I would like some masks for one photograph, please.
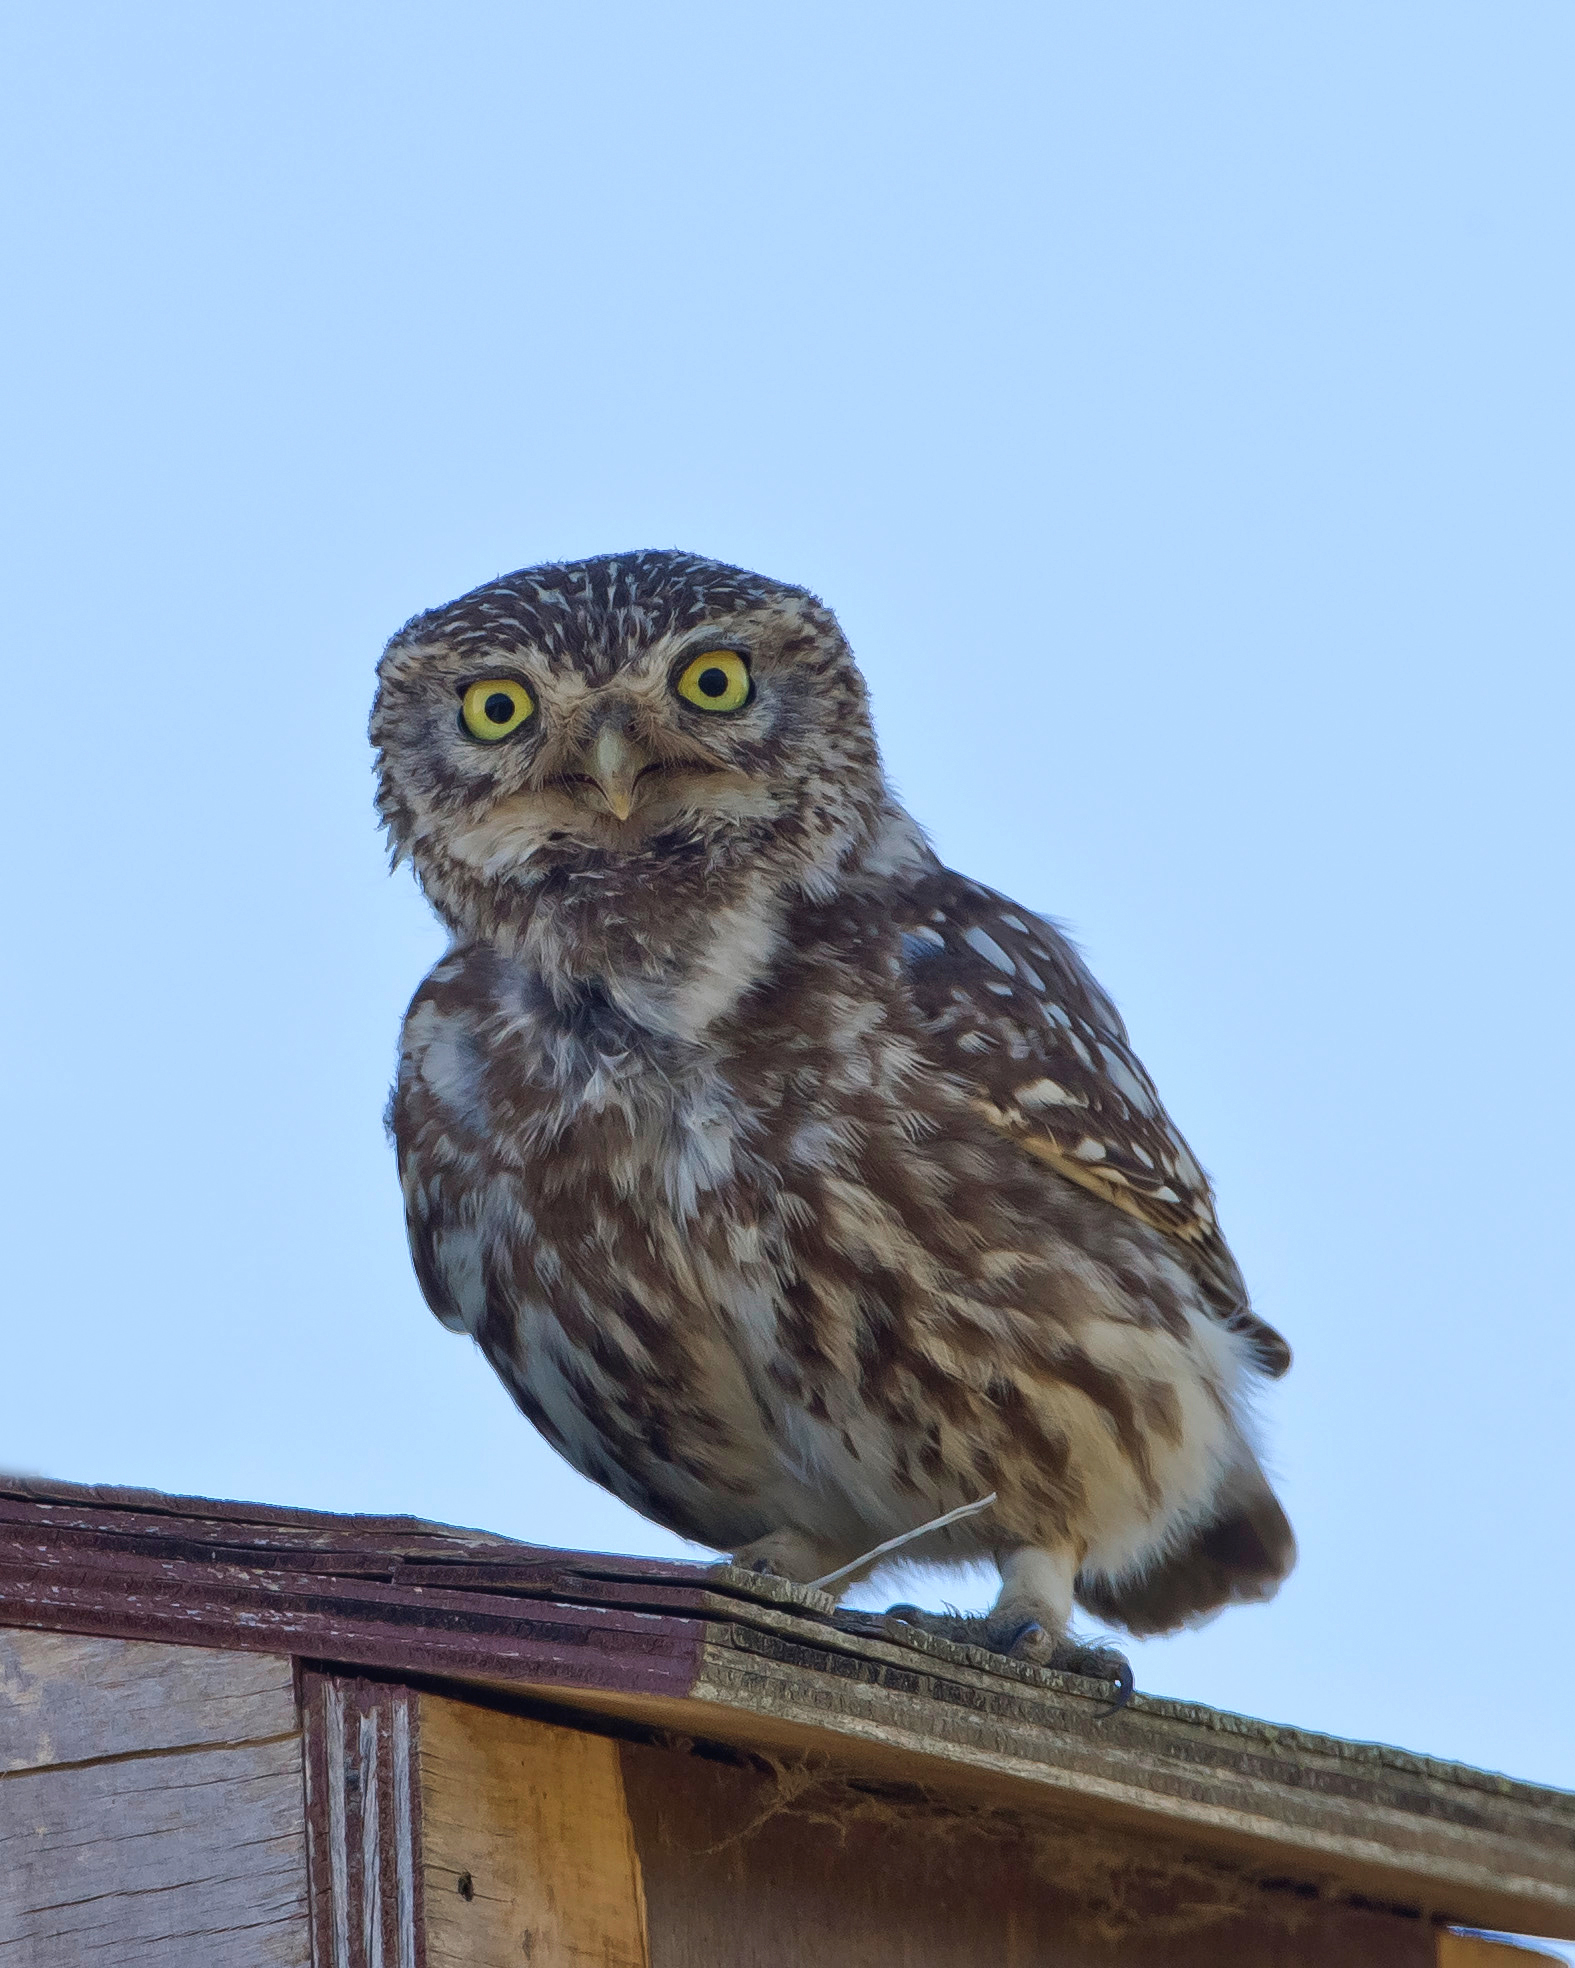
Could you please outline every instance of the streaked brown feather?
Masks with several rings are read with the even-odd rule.
[[[1277,1377],[1289,1368],[1292,1353],[1281,1335],[1251,1311],[1244,1281],[1218,1226],[1211,1185],[1133,1051],[1123,1021],[1062,931],[980,884],[939,867],[903,892],[900,916],[913,994],[926,1020],[941,1064],[971,1084],[975,1109],[1032,1156],[1087,1191],[1173,1239],[1218,1317],[1250,1338],[1263,1370]]]

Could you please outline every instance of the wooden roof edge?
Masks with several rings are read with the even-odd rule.
[[[47,1506],[89,1508],[170,1517],[188,1521],[335,1531],[360,1538],[371,1532],[432,1534],[448,1539],[532,1550],[538,1548],[478,1527],[457,1526],[408,1514],[347,1513],[170,1492],[145,1487],[77,1483],[32,1472],[0,1470],[0,1497]]]
[[[1575,1791],[1544,1785],[1378,1741],[1340,1737],[1179,1698],[1136,1691],[1128,1706],[1132,1713],[1147,1714],[1275,1747],[1281,1751],[1376,1766],[1503,1795],[1539,1798],[1575,1813]],[[885,1636],[906,1647],[945,1660],[961,1662],[1032,1685],[1079,1683],[1083,1678],[1039,1668],[898,1624]],[[730,1590],[788,1610],[807,1611],[819,1619],[834,1604],[824,1595],[786,1581],[744,1573],[731,1566],[705,1568]]]
[[[1575,1794],[1384,1745],[1357,1742],[1168,1698],[1141,1695],[1106,1722],[1109,1684],[1032,1667],[903,1626],[840,1622],[825,1594],[725,1566],[559,1550],[415,1518],[329,1513],[0,1476],[0,1624],[280,1654],[382,1675],[505,1694],[773,1752],[783,1746],[961,1796],[971,1789],[1016,1807],[1105,1819],[1268,1867],[1410,1899],[1436,1917],[1575,1937]]]
[[[790,1582],[704,1561],[660,1560],[526,1543],[498,1533],[405,1515],[343,1513],[167,1493],[143,1488],[79,1484],[41,1476],[0,1472],[0,1529],[8,1516],[4,1502],[37,1509],[41,1525],[57,1511],[78,1517],[102,1512],[101,1527],[114,1531],[122,1518],[156,1518],[177,1525],[315,1533],[313,1551],[342,1549],[362,1556],[386,1546],[390,1572],[396,1579],[410,1560],[398,1543],[413,1537],[482,1561],[527,1563],[592,1581],[686,1585],[830,1628],[819,1640],[843,1650],[863,1651],[859,1638],[835,1624],[835,1603],[829,1596]],[[1575,1810],[1575,1793],[1380,1742],[1344,1738],[1186,1700],[1137,1692],[1129,1709],[1290,1753],[1376,1767]],[[1022,1663],[911,1628],[895,1627],[882,1638],[893,1645],[1025,1686],[1104,1695],[1105,1685]],[[272,1550],[271,1561],[288,1572],[288,1554]],[[433,1603],[425,1591],[413,1603]],[[127,1534],[135,1543],[137,1529],[127,1524]]]

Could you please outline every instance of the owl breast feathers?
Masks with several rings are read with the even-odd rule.
[[[1132,1051],[1121,1020],[1063,935],[1024,908],[942,867],[885,785],[860,676],[833,617],[806,592],[690,555],[645,552],[520,571],[407,624],[384,653],[372,723],[383,820],[454,940],[411,1004],[391,1111],[416,1272],[437,1317],[474,1337],[524,1413],[577,1469],[680,1535],[807,1582],[988,1492],[995,1504],[915,1547],[928,1560],[996,1559],[1003,1581],[989,1633],[1035,1658],[1062,1641],[1074,1600],[1140,1634],[1169,1629],[1230,1602],[1269,1597],[1294,1560],[1292,1535],[1251,1448],[1244,1406],[1253,1378],[1288,1366],[1286,1344],[1252,1313],[1204,1177]]]

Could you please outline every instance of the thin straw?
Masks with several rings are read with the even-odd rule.
[[[869,1563],[929,1533],[981,1512],[996,1501],[996,1493],[992,1492],[981,1499],[954,1509],[918,1527],[885,1541],[846,1565],[810,1582],[811,1589],[823,1590]]]

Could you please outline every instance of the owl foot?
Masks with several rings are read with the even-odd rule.
[[[756,1540],[732,1554],[731,1563],[736,1567],[806,1585],[834,1569],[841,1560],[804,1533],[791,1529],[783,1529]]]
[[[998,1617],[932,1613],[911,1605],[896,1605],[882,1617],[887,1627],[910,1626],[962,1644],[972,1645],[1032,1664],[1116,1684],[1115,1700],[1103,1713],[1112,1715],[1127,1704],[1134,1690],[1133,1670],[1125,1655],[1113,1648],[1084,1642],[1068,1634],[1056,1635],[1038,1615]]]
[[[1054,1637],[1036,1619],[1029,1619],[1020,1624],[1014,1633],[1001,1636],[1007,1643],[999,1649],[1017,1659],[1116,1684],[1116,1696],[1106,1715],[1125,1707],[1134,1692],[1133,1670],[1127,1657],[1116,1648],[1083,1642],[1070,1634]]]

